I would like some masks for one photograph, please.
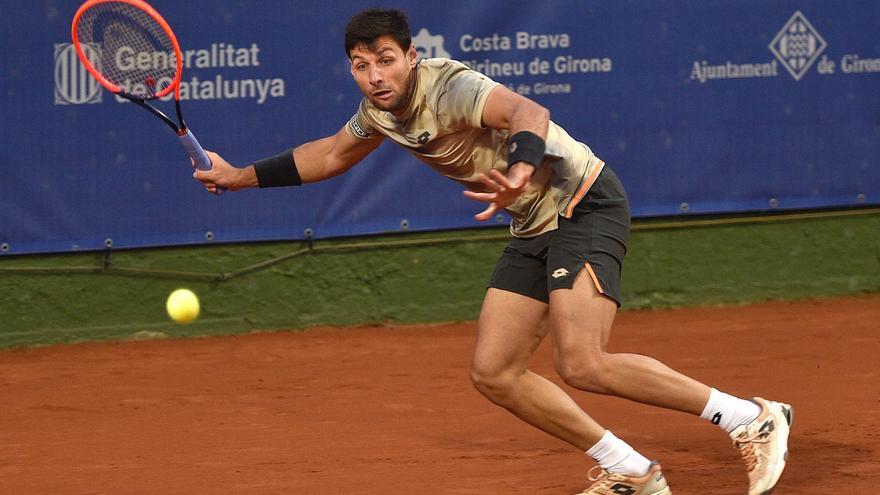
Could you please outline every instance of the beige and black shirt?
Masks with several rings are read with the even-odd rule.
[[[484,185],[475,179],[478,172],[486,173],[493,168],[503,172],[507,170],[507,131],[484,127],[482,123],[483,108],[490,92],[498,83],[454,60],[437,58],[421,60],[417,67],[417,80],[412,100],[402,117],[377,109],[366,97],[362,99],[358,110],[345,128],[354,138],[369,139],[379,134],[396,141],[433,169],[475,191],[483,191]],[[573,208],[585,195],[604,165],[587,146],[571,138],[566,131],[551,121],[548,132],[544,159],[536,169],[528,189],[507,210],[512,217],[511,234],[524,238],[532,237],[557,228],[557,215],[571,218]]]

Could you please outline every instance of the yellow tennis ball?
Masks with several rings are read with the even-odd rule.
[[[191,291],[187,289],[177,289],[170,294],[166,302],[166,309],[170,317],[178,323],[183,324],[189,323],[196,319],[200,311],[200,304],[196,295]]]

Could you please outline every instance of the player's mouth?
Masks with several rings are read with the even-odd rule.
[[[392,90],[385,89],[384,90],[380,90],[373,93],[373,97],[376,99],[380,100],[385,101],[389,100],[393,94]]]

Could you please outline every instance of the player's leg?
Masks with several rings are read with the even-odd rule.
[[[480,315],[471,371],[471,379],[476,389],[497,405],[505,408],[524,421],[583,450],[596,443],[604,433],[604,429],[591,418],[559,387],[545,378],[528,370],[528,361],[546,334],[547,303],[506,290],[491,288],[487,291]]]
[[[674,370],[654,359],[643,355],[607,352],[606,346],[617,303],[599,293],[587,269],[580,273],[571,290],[553,290],[550,296],[550,323],[554,338],[557,370],[568,384],[579,389],[622,397],[640,402],[699,415],[726,430],[745,461],[748,470],[750,495],[768,493],[777,483],[787,462],[789,429],[792,419],[791,405],[758,398],[748,401],[712,389]],[[606,476],[599,481],[611,482],[614,478]]]
[[[709,397],[710,388],[673,370],[654,359],[643,355],[607,353],[607,344],[620,299],[620,284],[621,268],[629,236],[630,216],[628,201],[622,185],[611,169],[605,166],[583,200],[575,207],[571,218],[559,217],[559,226],[550,243],[547,260],[550,324],[555,346],[555,361],[558,373],[569,384],[581,390],[618,396],[648,404],[700,414]]]
[[[607,343],[620,298],[620,269],[628,237],[629,220],[628,203],[622,186],[612,172],[605,169],[571,219],[562,219],[548,253],[548,272],[561,275],[550,280],[550,323],[554,338],[557,369],[567,384],[584,390],[623,397],[640,402],[699,415],[726,430],[734,439],[749,467],[750,493],[757,493],[773,487],[782,471],[787,453],[788,426],[791,421],[791,406],[759,399],[748,401],[722,393],[676,371],[648,356],[607,352]]]
[[[572,288],[552,291],[550,297],[550,321],[555,347],[555,361],[558,373],[567,384],[582,390],[621,397],[639,402],[699,415],[708,401],[710,390],[707,386],[673,370],[659,361],[644,355],[624,353],[608,353],[606,346],[617,309],[616,302],[598,292],[587,267],[579,273]]]
[[[551,236],[545,235],[529,241],[515,240],[506,248],[497,265],[481,313],[471,375],[475,387],[491,400],[530,424],[585,451],[610,470],[603,473],[602,478],[585,493],[606,493],[604,486],[641,490],[646,495],[662,495],[669,492],[658,466],[651,466],[650,462],[625,443],[600,426],[555,384],[527,369],[528,361],[547,332],[544,322],[548,310],[546,255]],[[629,477],[613,473],[642,472],[643,476]]]

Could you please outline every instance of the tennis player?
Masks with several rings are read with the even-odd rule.
[[[747,401],[706,386],[647,356],[606,351],[612,324],[620,302],[621,263],[625,255],[631,217],[626,194],[615,173],[593,151],[550,120],[549,110],[453,60],[418,58],[404,13],[394,10],[367,10],[352,17],[345,32],[345,49],[351,63],[351,75],[364,96],[354,116],[334,135],[313,141],[238,169],[212,152],[213,169],[193,173],[210,192],[221,186],[233,191],[253,187],[300,186],[344,173],[389,138],[429,166],[466,187],[465,196],[488,204],[475,218],[486,221],[504,208],[511,216],[512,239],[499,258],[482,304],[470,376],[474,385],[484,396],[528,423],[588,453],[597,463],[585,494],[661,495],[671,493],[658,462],[653,462],[590,417],[558,386],[527,368],[528,360],[549,331],[553,335],[555,367],[564,382],[580,390],[610,395],[696,415],[726,430],[747,464],[751,494],[764,494],[775,486],[786,463],[791,406],[758,398]]]

